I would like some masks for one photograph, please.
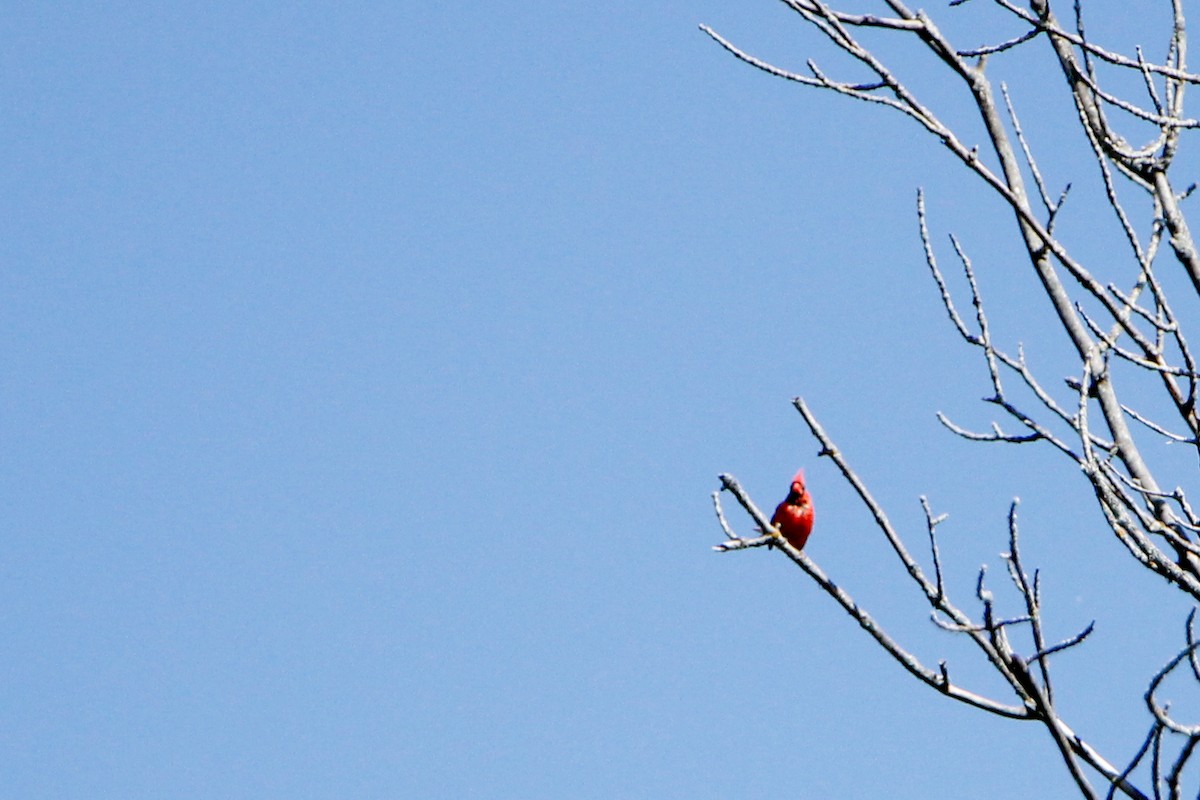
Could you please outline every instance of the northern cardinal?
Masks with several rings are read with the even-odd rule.
[[[793,476],[789,493],[786,499],[777,506],[771,521],[772,525],[777,528],[786,540],[798,550],[803,548],[811,532],[814,521],[814,511],[812,499],[805,486],[803,468]]]

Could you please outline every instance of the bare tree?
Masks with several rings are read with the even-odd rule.
[[[916,218],[926,262],[952,326],[986,366],[996,420],[989,431],[969,431],[939,413],[939,420],[955,435],[974,441],[1053,448],[1087,480],[1104,521],[1137,565],[1156,574],[1191,603],[1200,599],[1200,519],[1180,484],[1195,475],[1165,475],[1164,444],[1200,457],[1199,372],[1186,335],[1200,296],[1200,260],[1181,203],[1193,191],[1172,182],[1172,169],[1186,133],[1200,127],[1183,109],[1186,89],[1200,80],[1186,65],[1186,34],[1182,0],[1163,0],[1168,26],[1162,59],[1115,51],[1089,39],[1081,0],[1061,17],[1047,0],[973,0],[974,5],[1007,13],[1016,33],[1002,41],[953,44],[926,13],[886,0],[887,15],[842,11],[818,0],[782,1],[850,60],[841,69],[867,80],[838,79],[809,59],[806,71],[793,71],[758,58],[709,28],[701,29],[736,58],[770,75],[890,109],[907,116],[934,138],[1011,211],[1012,229],[1078,365],[1060,383],[1029,362],[1023,349],[997,344],[970,256],[958,237],[949,236],[949,250],[965,278],[971,313],[949,287],[929,227],[923,195],[918,192]],[[865,506],[941,628],[967,638],[1008,688],[1008,697],[987,697],[955,682],[946,663],[924,665],[808,556],[785,542],[734,477],[719,478],[759,529],[752,538],[735,534],[714,491],[716,513],[727,540],[715,548],[724,552],[766,546],[784,552],[913,677],[946,696],[994,715],[1042,724],[1083,797],[1180,797],[1185,768],[1200,743],[1200,724],[1173,717],[1157,693],[1167,675],[1185,669],[1200,683],[1200,645],[1192,614],[1180,622],[1182,643],[1164,654],[1166,664],[1146,681],[1147,733],[1135,753],[1103,755],[1060,712],[1052,679],[1052,657],[1087,641],[1092,625],[1061,641],[1050,641],[1044,631],[1040,575],[1021,561],[1016,500],[1008,514],[1007,575],[1021,602],[1016,609],[1000,609],[981,568],[969,609],[948,594],[938,547],[939,517],[922,496],[926,525],[917,535],[929,554],[920,561],[803,398],[793,402],[819,445]],[[1126,246],[1102,265],[1087,263],[1079,243],[1057,233],[1056,223],[1073,212],[1070,182],[1054,187],[1056,165],[1039,165],[1037,146],[1018,121],[1021,88],[992,83],[988,60],[1019,59],[1049,51],[1073,102],[1081,143],[1090,150],[1101,197]],[[978,113],[982,149],[972,144],[962,125],[949,125],[884,58],[879,44],[863,44],[866,37],[904,39],[934,56],[945,78],[959,86]],[[949,7],[968,6],[968,0],[950,0]]]

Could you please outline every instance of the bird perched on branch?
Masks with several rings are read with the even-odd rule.
[[[795,474],[792,480],[789,493],[785,500],[778,505],[771,520],[772,524],[792,546],[798,550],[803,548],[811,532],[814,521],[814,510],[811,496],[806,488],[803,468]]]

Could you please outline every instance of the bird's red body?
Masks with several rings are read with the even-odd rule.
[[[814,521],[814,512],[812,499],[805,486],[803,470],[799,470],[793,478],[788,496],[776,509],[771,521],[787,541],[798,550],[803,548],[811,532]]]

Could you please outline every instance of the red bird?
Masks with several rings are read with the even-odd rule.
[[[771,520],[772,524],[792,546],[799,550],[803,548],[811,532],[814,521],[814,511],[812,499],[805,486],[803,468],[793,476],[789,493],[786,499],[778,505]]]

